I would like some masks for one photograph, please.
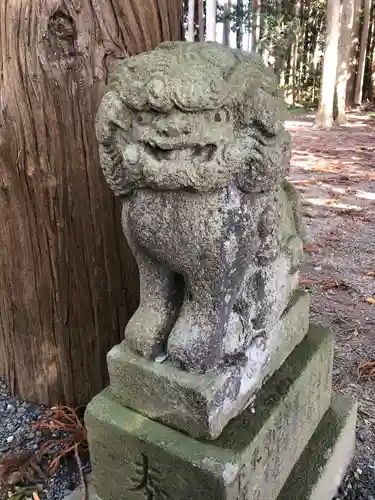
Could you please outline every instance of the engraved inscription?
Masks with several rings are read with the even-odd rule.
[[[141,459],[136,462],[135,467],[136,477],[130,480],[135,485],[130,488],[131,491],[139,491],[143,493],[143,498],[146,500],[169,500],[168,494],[164,491],[160,485],[161,475],[159,469],[150,465],[149,458],[145,454],[141,454]]]

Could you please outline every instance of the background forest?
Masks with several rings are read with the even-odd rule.
[[[254,0],[250,1],[238,0],[233,2],[229,0],[213,1],[192,0],[185,2],[185,21],[188,40],[214,40],[246,50],[260,53],[266,64],[273,67],[284,93],[287,104],[291,106],[302,105],[316,107],[320,104],[316,125],[323,128],[331,127],[334,119],[340,124],[345,124],[345,108],[357,106],[373,101],[375,94],[374,47],[374,8],[370,0],[328,0],[328,4],[321,0]],[[212,13],[216,11],[217,26],[213,26]]]

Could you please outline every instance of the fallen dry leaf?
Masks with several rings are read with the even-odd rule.
[[[363,362],[359,364],[358,371],[358,376],[359,378],[366,377],[370,377],[375,376],[375,361],[368,362],[367,360],[367,362]]]
[[[327,200],[326,203],[328,205],[333,205],[333,206],[338,204],[339,203],[339,199],[332,198],[332,199]]]
[[[23,483],[40,479],[45,479],[45,475],[39,465],[39,461],[34,452],[30,451],[25,452],[9,453],[5,454],[0,457],[0,486],[7,484],[14,484]]]
[[[327,234],[329,235],[325,235],[324,238],[325,240],[334,241],[340,241],[340,238],[338,236]]]
[[[375,270],[373,270],[371,271],[366,272],[365,271],[364,276],[369,277],[375,277]]]
[[[312,185],[317,183],[319,181],[315,178],[311,178],[309,179],[303,179],[293,180],[292,183],[294,185]]]
[[[314,245],[310,244],[305,244],[303,247],[304,252],[309,253],[317,253],[319,251]]]
[[[367,298],[366,301],[367,302],[371,304],[375,304],[375,299],[371,298]]]
[[[299,282],[300,285],[311,285],[315,284],[315,280],[309,279],[301,279]]]
[[[328,278],[321,281],[320,284],[323,290],[327,290],[341,288],[346,289],[349,287],[343,281],[339,280],[335,280],[331,278]]]
[[[322,166],[312,166],[310,169],[310,171],[319,172],[324,172],[333,173],[338,171],[338,169],[337,167],[333,167],[321,165]]]

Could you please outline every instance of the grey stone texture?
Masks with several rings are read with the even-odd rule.
[[[355,445],[356,415],[356,405],[344,396],[335,394],[332,399],[331,405],[302,455],[293,469],[277,500],[330,500],[335,495],[352,457]]]
[[[89,431],[89,440],[93,471],[92,482],[99,496],[106,500],[139,500],[143,498],[183,500],[271,500],[276,499],[285,482],[328,408],[331,400],[331,372],[333,352],[332,338],[325,329],[312,327],[302,343],[296,348],[283,365],[260,390],[252,406],[227,425],[222,434],[216,441],[202,442],[150,419],[127,408],[118,401],[108,389],[92,400],[87,409],[86,421]]]
[[[122,223],[124,232],[137,261],[140,275],[140,306],[126,327],[124,342],[131,351],[152,360],[165,355],[177,367],[194,373],[221,374],[229,366],[240,366],[249,362],[246,358],[254,344],[262,343],[265,352],[259,359],[259,372],[268,358],[270,339],[298,281],[297,269],[302,253],[301,227],[293,188],[282,179],[289,169],[290,137],[284,128],[284,105],[278,94],[277,83],[271,70],[265,68],[260,57],[213,43],[168,42],[149,53],[144,53],[121,62],[111,77],[97,116],[97,128],[103,172],[112,190],[123,199]]]
[[[264,379],[278,369],[307,332],[309,323],[309,298],[305,292],[300,291],[295,293],[288,307],[269,338],[268,358],[261,363],[258,361],[266,354],[262,342],[254,343],[246,354],[248,361],[240,365],[229,366],[219,375],[198,374],[181,370],[168,361],[161,363],[154,363],[130,351],[125,343],[115,346],[107,356],[111,390],[121,403],[165,424],[183,431],[196,438],[214,439],[218,437],[229,420],[239,414],[252,400]]]

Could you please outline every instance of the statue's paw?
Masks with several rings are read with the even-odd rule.
[[[222,341],[217,335],[217,322],[210,313],[206,315],[200,310],[192,311],[185,307],[173,327],[168,339],[167,351],[172,362],[189,371],[203,373],[214,367],[219,357],[222,350]]]
[[[166,339],[173,321],[173,314],[172,310],[165,307],[155,308],[145,306],[141,306],[132,317],[126,327],[125,332],[125,337],[124,341],[128,348],[134,352],[150,359],[154,359],[158,355],[165,350]]]

